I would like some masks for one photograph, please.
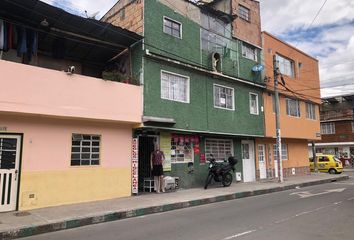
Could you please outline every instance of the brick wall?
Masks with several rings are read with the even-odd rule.
[[[257,46],[261,46],[261,25],[260,10],[260,6],[259,2],[252,0],[232,0],[232,14],[235,14],[239,16],[239,6],[242,5],[250,10],[250,17],[249,21],[245,20],[240,17],[236,18],[233,23],[233,36],[242,40],[250,43]]]
[[[335,122],[335,134],[328,134],[322,135],[322,140],[318,142],[354,142],[354,133],[352,132],[352,128],[351,121],[337,121],[339,122]]]
[[[144,16],[143,12],[144,8],[144,0],[120,0],[103,16],[101,20],[126,29],[135,32],[139,34],[143,34],[143,22]]]

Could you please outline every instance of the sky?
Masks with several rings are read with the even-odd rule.
[[[321,87],[321,96],[325,97],[354,93],[354,0],[318,0],[314,1],[296,0],[260,0],[261,8],[262,30],[269,32],[314,57],[319,60]],[[43,1],[66,10],[77,15],[86,16],[85,9],[88,16],[96,15],[98,19],[112,7],[118,0],[43,0]]]

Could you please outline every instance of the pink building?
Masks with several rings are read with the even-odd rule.
[[[122,29],[111,26],[103,28],[100,22],[77,17],[40,2],[36,8],[38,15],[24,11],[19,11],[8,2],[0,4],[1,8],[10,13],[4,17],[3,26],[20,31],[18,21],[12,21],[10,17],[17,15],[17,19],[22,19],[21,27],[26,31],[31,30],[37,37],[37,52],[19,54],[19,46],[18,42],[0,51],[0,93],[0,211],[24,210],[52,206],[122,197],[131,195],[131,160],[132,128],[141,122],[142,108],[142,87],[118,81],[133,82],[133,74],[128,60],[132,45],[139,40],[139,36]],[[50,17],[42,19],[47,12],[61,13],[61,23]],[[41,22],[46,21],[50,28],[44,30],[31,25],[34,21]],[[61,39],[65,39],[65,52],[53,50],[57,43],[59,48]],[[113,66],[122,66],[129,70],[119,74]],[[71,22],[70,27],[63,24],[68,18]],[[80,31],[73,31],[75,26],[80,26]],[[31,1],[18,1],[25,5]],[[53,55],[48,54],[51,48]],[[26,19],[33,20],[26,23]]]

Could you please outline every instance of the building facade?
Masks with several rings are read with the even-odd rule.
[[[346,95],[322,98],[322,102],[320,110],[321,124],[321,132],[322,140],[317,142],[316,143],[316,152],[321,153],[334,154],[343,159],[347,159],[351,157],[354,153],[354,116],[353,112],[354,106],[354,95]]]
[[[282,158],[283,172],[284,177],[295,175],[303,175],[309,173],[308,151],[308,142],[320,139],[320,118],[319,114],[320,94],[320,86],[318,66],[318,61],[312,57],[270,34],[266,32],[262,32],[264,63],[266,69],[264,78],[267,83],[267,88],[263,95],[264,103],[265,127],[265,138],[258,138],[256,142],[257,156],[256,160],[257,164],[257,175],[259,179],[265,179],[278,177],[278,166],[276,150],[275,100],[274,97],[274,75],[273,58],[277,62],[281,75],[279,87],[280,121]]]
[[[144,43],[138,47],[133,57],[136,71],[140,73],[140,78],[144,91],[143,124],[135,130],[135,135],[139,140],[139,180],[142,184],[145,179],[151,177],[149,159],[155,144],[159,144],[166,157],[164,169],[166,175],[177,176],[181,187],[202,186],[207,175],[207,159],[212,155],[219,161],[225,160],[231,154],[240,160],[236,167],[238,172],[242,173],[243,181],[255,181],[255,165],[254,138],[264,136],[262,97],[264,86],[260,73],[251,71],[253,67],[261,62],[261,48],[259,3],[255,1],[215,1],[209,4],[198,4],[182,0],[175,1],[159,0],[147,1],[134,0],[130,1],[120,1],[101,19],[144,35]],[[241,28],[250,33],[245,35]]]
[[[72,15],[42,2],[30,1],[2,1],[0,7],[3,11],[0,16],[2,27],[6,29],[6,45],[1,45],[0,75],[0,183],[0,211],[26,210],[30,209],[130,196],[132,183],[131,164],[132,128],[141,122],[142,110],[142,87],[109,80],[109,66],[105,65],[111,59],[124,51],[129,53],[130,46],[142,38],[138,35],[122,29]],[[103,26],[108,31],[115,30],[114,34],[102,31]],[[15,30],[17,34],[18,42],[12,39]],[[45,25],[49,25],[58,31],[47,29]],[[37,25],[43,21],[43,27]],[[119,41],[120,50],[116,50]],[[53,14],[47,17],[48,11]],[[70,24],[65,24],[70,18]],[[43,16],[47,16],[44,23]],[[119,64],[118,60],[112,62]],[[131,80],[128,76],[126,82]]]

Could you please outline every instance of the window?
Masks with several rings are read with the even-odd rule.
[[[239,16],[242,20],[243,19],[247,21],[250,21],[250,10],[247,8],[241,5],[239,5]]]
[[[261,144],[263,145],[258,145],[258,158],[259,162],[265,162],[265,145]]]
[[[217,161],[223,161],[227,159],[233,152],[233,147],[232,140],[226,139],[206,139],[205,145],[205,149],[206,157],[209,158],[210,156],[211,153]]]
[[[335,134],[335,125],[332,121],[331,123],[321,123],[321,134]]]
[[[176,163],[193,162],[193,147],[191,141],[189,141],[187,142],[186,140],[182,141],[178,141],[179,139],[178,137],[177,139],[171,138],[171,161],[172,163]]]
[[[100,157],[100,141],[101,137],[98,135],[75,134],[74,134],[72,134],[72,139],[71,162],[71,166],[92,165],[99,165]]]
[[[329,162],[329,158],[325,156],[320,156],[322,157],[318,157],[318,162]]]
[[[163,20],[163,32],[175,37],[180,38],[182,38],[182,27],[181,23],[175,21],[166,17],[164,17]]]
[[[164,99],[181,102],[189,103],[189,78],[185,76],[184,76],[163,71],[161,73],[161,98]]]
[[[234,110],[234,89],[232,88],[227,87],[214,84],[214,107],[219,108]]]
[[[296,117],[300,117],[300,106],[299,101],[294,99],[286,98],[286,107],[287,115]]]
[[[306,103],[306,116],[308,119],[312,119],[315,120],[316,118],[316,106],[314,104],[310,103]]]
[[[258,107],[258,94],[250,93],[249,96],[250,112],[252,114],[257,115],[259,114]]]
[[[291,60],[286,58],[279,55],[276,55],[276,59],[279,65],[279,69],[282,74],[292,77],[294,77],[294,62]]]
[[[257,52],[256,48],[249,46],[245,45],[247,44],[242,44],[242,56],[251,60],[257,61]]]
[[[288,160],[288,153],[287,144],[281,144],[281,150],[282,160]],[[274,144],[273,147],[273,153],[276,160],[278,156],[277,153],[276,144]]]

